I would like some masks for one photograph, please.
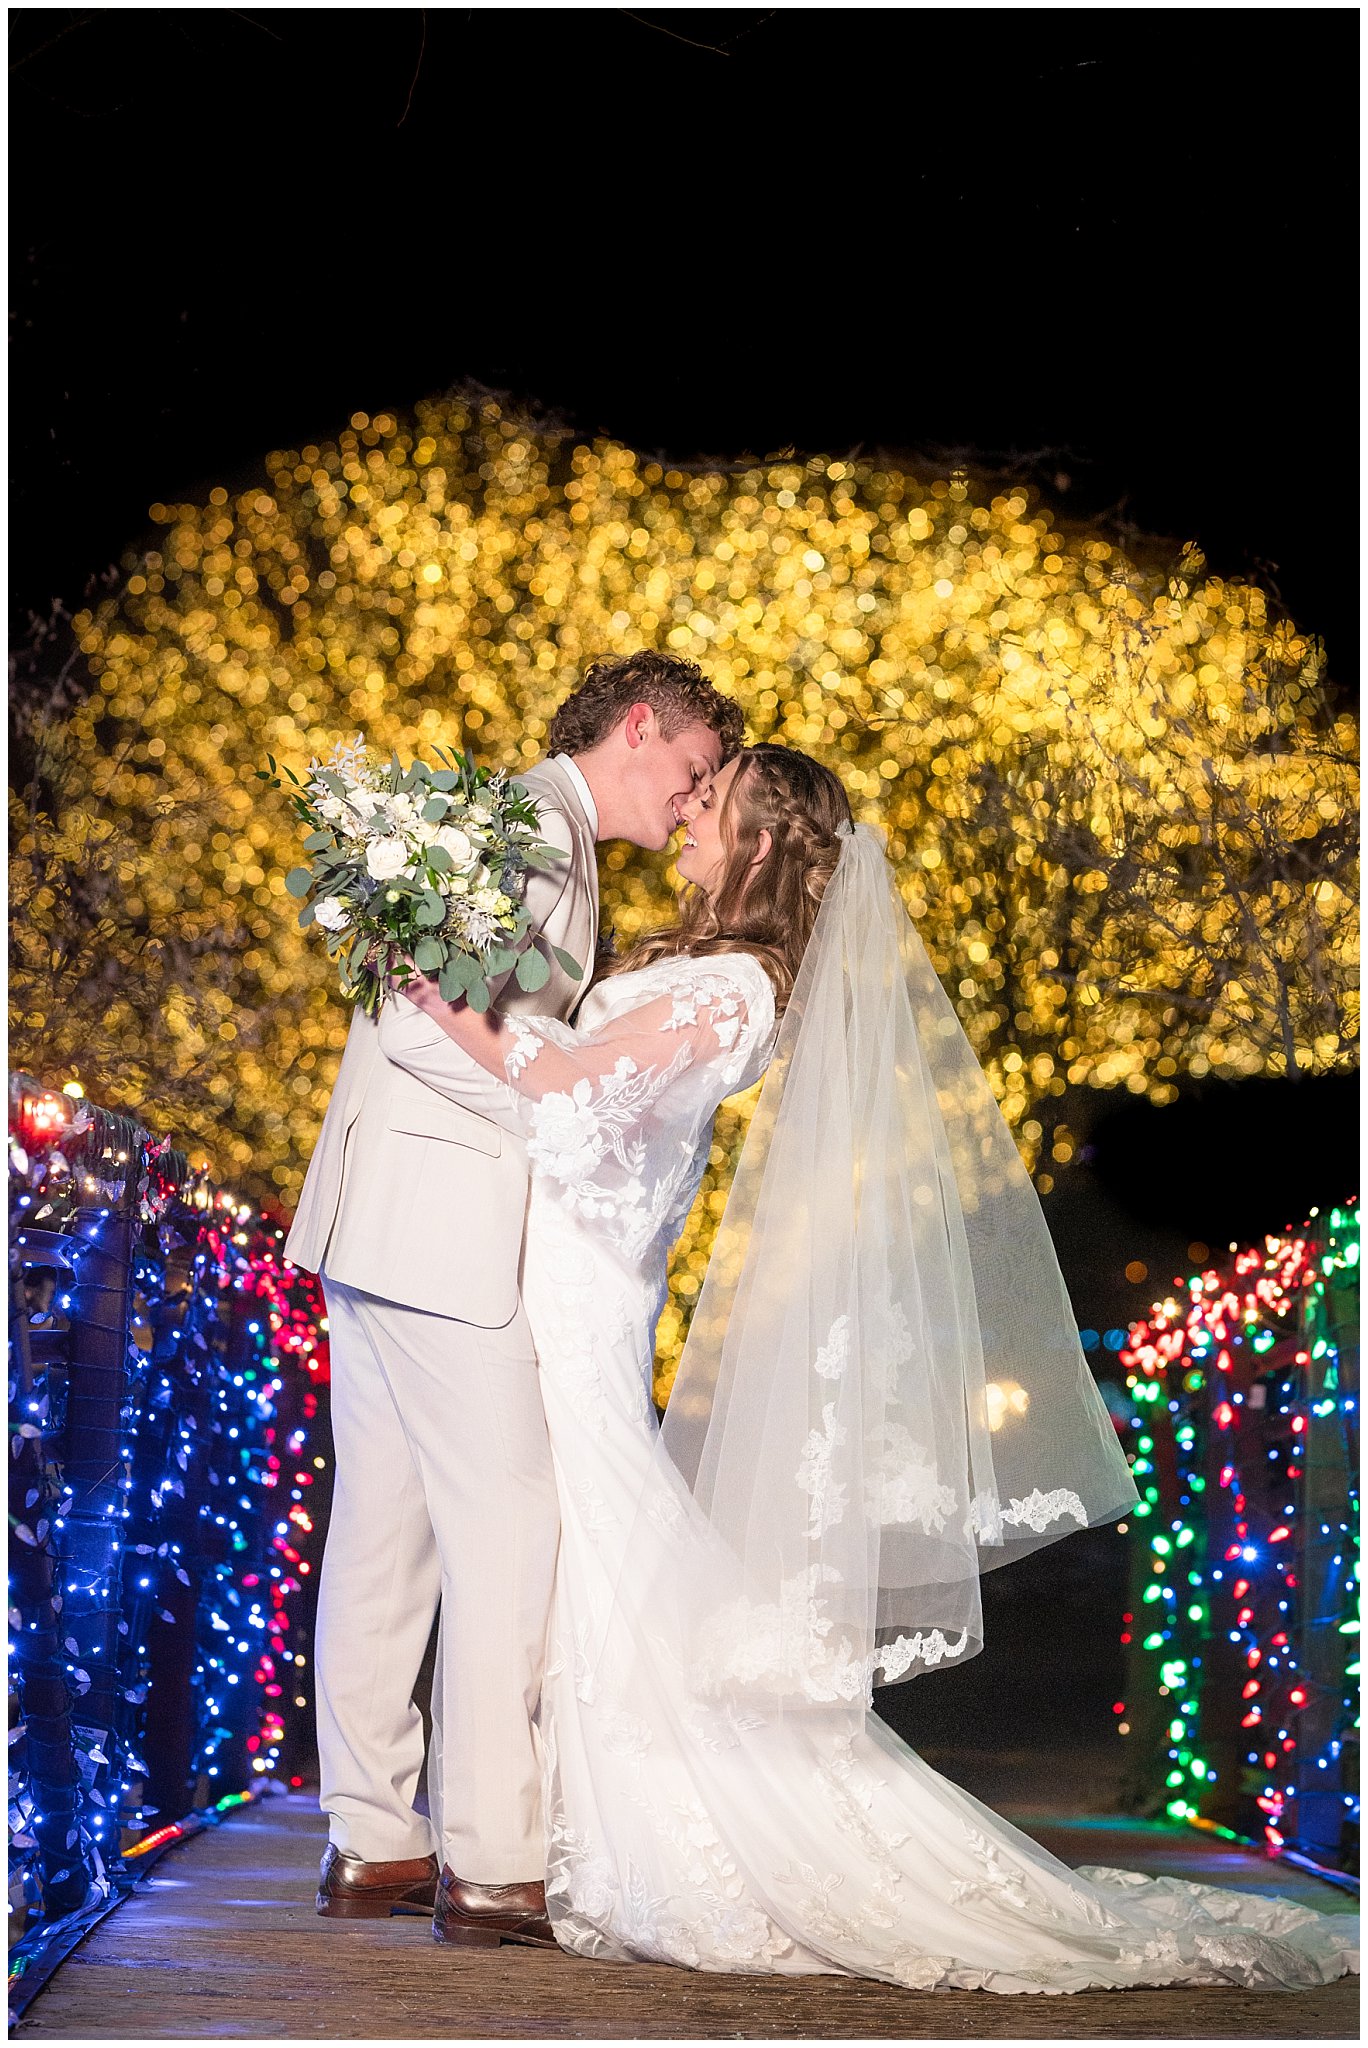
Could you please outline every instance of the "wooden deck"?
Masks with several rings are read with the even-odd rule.
[[[1216,1990],[1010,1998],[981,1993],[913,1993],[859,1980],[731,1977],[646,1966],[597,1965],[557,1954],[516,1949],[471,1953],[437,1948],[423,1919],[336,1923],[317,1918],[311,1897],[325,1827],[313,1801],[299,1796],[270,1800],[168,1854],[137,1895],[105,1920],[38,1995],[16,2038],[28,2040],[163,2039],[343,2040],[772,2039],[1357,2039],[1358,1983],[1351,1979],[1309,1994],[1254,1994]],[[1110,1862],[1304,1898],[1325,1910],[1354,1910],[1354,1900],[1291,1868],[1168,1830],[1091,1822],[1075,1827],[1031,1825],[1031,1831],[1071,1862]]]

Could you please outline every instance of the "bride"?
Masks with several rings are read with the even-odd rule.
[[[541,1714],[548,1836],[547,1907],[559,1944],[580,1955],[727,1971],[858,1974],[906,1986],[1045,1992],[1184,1983],[1298,1988],[1356,1969],[1355,1921],[1175,1880],[1065,1866],[924,1763],[872,1713],[872,1687],[970,1657],[981,1646],[980,1572],[1128,1509],[1136,1491],[1086,1363],[1038,1203],[1002,1117],[906,913],[876,832],[855,826],[837,778],[802,753],[764,744],[743,752],[688,806],[679,870],[691,885],[677,926],[640,941],[586,996],[577,1024],[447,1007],[429,982],[404,991],[513,1093],[533,1173],[523,1273],[558,1483],[562,1533]],[[718,1103],[765,1078],[664,1422],[658,1429],[649,1388],[668,1258],[698,1192]]]

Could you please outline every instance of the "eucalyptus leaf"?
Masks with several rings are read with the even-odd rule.
[[[452,871],[454,864],[450,855],[444,848],[435,845],[426,848],[424,856],[428,866],[433,872],[444,873]]]
[[[297,898],[306,896],[313,884],[313,877],[310,869],[300,866],[290,871],[286,878],[286,887],[289,893]]]
[[[306,929],[314,923],[316,915],[315,906],[307,905],[299,913],[298,922],[300,929]]]
[[[414,913],[415,921],[420,927],[437,927],[443,922],[446,912],[446,907],[440,895],[436,891],[426,890]]]
[[[453,770],[445,769],[434,772],[431,778],[432,787],[439,791],[453,791],[457,786],[460,777]]]
[[[515,973],[519,987],[530,994],[545,986],[550,977],[550,967],[543,955],[534,947],[530,947],[518,957]]]
[[[552,950],[561,968],[570,978],[578,980],[582,973],[582,968],[579,962],[565,950],[553,945]]]
[[[423,808],[421,815],[424,822],[438,824],[448,813],[450,806],[448,800],[439,794],[430,799]]]
[[[413,960],[420,973],[430,977],[439,973],[444,964],[446,948],[437,939],[429,937],[419,940],[413,951]]]
[[[323,830],[316,830],[307,835],[303,842],[304,850],[311,853],[316,853],[333,846],[333,836],[330,832]]]
[[[484,970],[487,976],[497,976],[507,973],[515,964],[518,955],[512,949],[502,946],[496,946],[485,955]]]
[[[439,989],[444,1000],[454,1002],[465,996],[473,979],[479,976],[478,964],[464,953],[454,952],[449,957],[439,976]]]
[[[470,1008],[477,1013],[484,1013],[490,1006],[491,999],[489,990],[485,981],[482,977],[471,985],[467,997]]]

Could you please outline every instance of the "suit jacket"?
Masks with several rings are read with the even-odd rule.
[[[374,1295],[485,1327],[502,1327],[518,1307],[520,1255],[528,1190],[526,1152],[507,1089],[482,1070],[412,1003],[388,997],[380,1022],[357,1010],[285,1249],[292,1263]],[[551,980],[532,996],[520,991],[511,973],[495,996],[501,1009],[568,1018],[592,976],[598,924],[597,866],[593,832],[573,783],[553,759],[517,776],[539,802],[541,836],[568,854],[550,873],[528,872],[527,901],[535,926],[582,965],[575,981],[551,958]]]

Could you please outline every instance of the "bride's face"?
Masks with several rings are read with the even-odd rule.
[[[720,885],[726,869],[729,852],[723,841],[720,822],[724,802],[738,772],[740,760],[737,756],[723,766],[710,783],[706,783],[678,807],[685,829],[685,837],[674,861],[679,874],[711,895]]]

